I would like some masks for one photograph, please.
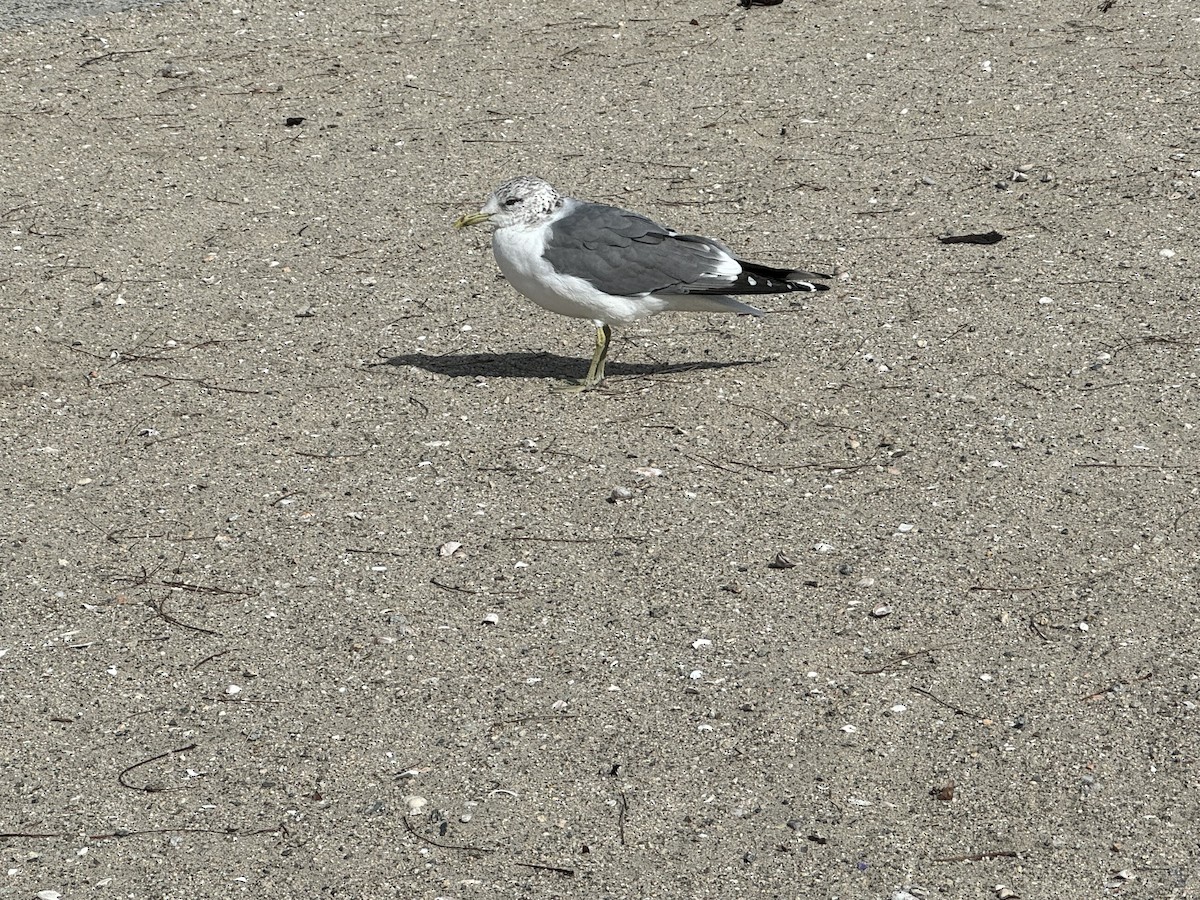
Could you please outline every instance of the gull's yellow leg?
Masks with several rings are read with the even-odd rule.
[[[592,359],[586,377],[580,381],[556,387],[556,391],[575,392],[587,390],[597,387],[604,379],[605,362],[607,357],[611,340],[611,330],[609,325],[603,324],[596,327],[595,347]]]
[[[597,327],[594,355],[586,381],[589,386],[598,386],[604,379],[605,364],[611,340],[611,329],[607,323]]]

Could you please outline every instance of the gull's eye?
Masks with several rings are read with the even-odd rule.
[[[504,200],[504,207],[511,207],[516,205],[520,203],[520,198],[511,197]]]

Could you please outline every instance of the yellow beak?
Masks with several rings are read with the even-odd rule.
[[[489,213],[478,212],[462,215],[453,224],[454,229],[460,229],[490,221],[491,216]]]

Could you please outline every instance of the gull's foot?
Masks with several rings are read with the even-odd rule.
[[[551,387],[551,391],[555,393],[579,393],[599,389],[601,385],[601,379],[591,380],[587,378],[574,380],[556,384]]]
[[[611,340],[611,330],[609,325],[600,322],[596,328],[595,350],[586,375],[582,380],[562,385],[557,385],[552,389],[558,392],[578,393],[598,388],[604,380],[605,374],[605,363]]]

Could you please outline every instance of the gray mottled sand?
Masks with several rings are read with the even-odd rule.
[[[0,896],[17,898],[398,897],[997,898],[1199,898],[1200,319],[1197,312],[1197,19],[1187,2],[838,3],[740,9],[734,2],[298,4],[192,0],[0,31],[0,611]],[[498,182],[520,172],[717,237],[763,263],[839,269],[834,292],[777,299],[767,320],[669,315],[617,332],[606,391],[562,396],[549,387],[585,369],[592,329],[527,304],[498,277],[484,234],[449,229]],[[939,234],[997,229],[994,245],[940,244]]]
[[[162,8],[169,2],[147,2],[143,0],[88,0],[84,3],[77,0],[0,0],[0,29],[19,28],[66,21],[81,23],[111,14],[123,12],[138,8]]]

